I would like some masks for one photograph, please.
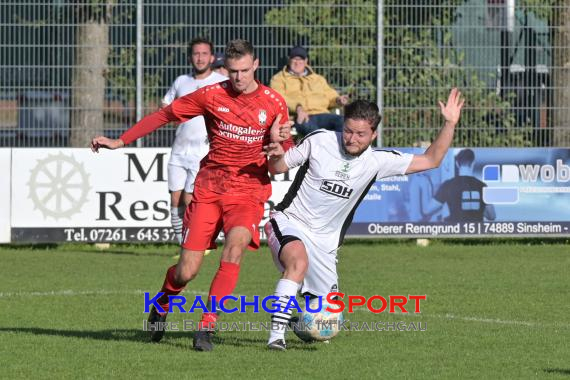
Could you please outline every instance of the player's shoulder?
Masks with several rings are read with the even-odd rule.
[[[386,165],[391,165],[406,159],[407,156],[403,153],[399,151],[394,149],[378,148],[371,148],[369,158],[376,163],[381,166]]]
[[[178,76],[177,76],[173,82],[172,82],[174,86],[179,86],[186,83],[191,83],[194,79],[192,75],[188,74],[183,74]]]
[[[403,153],[397,150],[392,149],[378,148],[372,148],[372,153],[377,156],[387,155],[402,156],[403,156]]]
[[[318,129],[306,135],[299,141],[298,145],[299,145],[306,141],[310,141],[312,143],[332,143],[339,139],[338,138],[339,133],[333,131],[322,129]]]
[[[198,90],[199,93],[205,96],[218,94],[223,93],[227,93],[227,91],[229,84],[229,80],[223,80],[225,81],[210,84],[203,87]]]
[[[263,84],[260,84],[261,89],[261,93],[264,97],[272,99],[278,99],[282,101],[284,101],[282,95],[278,92],[270,87]]]
[[[259,92],[261,96],[264,100],[265,104],[269,104],[274,107],[275,112],[279,113],[287,110],[287,106],[286,102],[282,96],[278,92],[271,88],[265,85],[260,84],[260,92]]]
[[[209,78],[212,83],[213,84],[223,82],[228,80],[229,78],[217,72],[212,72],[209,77]]]

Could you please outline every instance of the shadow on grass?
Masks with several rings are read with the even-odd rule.
[[[566,375],[570,376],[570,369],[552,368],[547,368],[543,371],[547,373],[552,373],[557,374]]]
[[[58,243],[13,243],[11,244],[3,245],[3,248],[14,250],[48,250],[57,249],[62,245]]]
[[[93,331],[83,330],[66,330],[39,328],[32,327],[26,328],[9,328],[1,327],[0,333],[20,333],[47,336],[88,339],[107,341],[124,341],[149,344],[157,344],[149,340],[148,332],[142,330],[134,329],[100,330]],[[215,335],[213,341],[214,345],[219,345],[239,347],[265,348],[267,341],[261,338],[252,338],[241,336],[224,336],[223,332]],[[188,341],[193,339],[194,331],[168,331],[159,345],[171,346],[186,349],[192,349],[192,344]],[[315,351],[316,347],[312,345],[294,341],[289,347],[298,350]]]
[[[150,343],[147,331],[132,329],[100,330],[93,331],[83,330],[69,330],[51,329],[30,327],[28,328],[8,328],[2,327],[0,329],[0,333],[21,333],[48,336],[52,336],[100,340],[109,341],[113,340],[118,341],[146,342]],[[173,335],[178,335],[186,337],[186,334],[178,333],[173,333]]]

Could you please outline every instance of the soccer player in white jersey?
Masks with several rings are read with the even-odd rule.
[[[280,310],[272,315],[272,327],[268,343],[269,349],[286,350],[285,329],[291,318],[291,311],[285,308],[289,299],[295,296],[299,290],[303,294],[325,297],[329,292],[338,291],[338,279],[336,267],[338,250],[357,207],[376,180],[386,177],[414,173],[438,167],[443,159],[452,141],[455,127],[459,120],[463,102],[460,92],[454,88],[450,93],[446,104],[439,103],[445,123],[437,137],[422,155],[405,154],[392,150],[373,149],[370,145],[377,138],[376,130],[381,118],[378,107],[369,101],[358,100],[345,107],[343,133],[319,129],[308,135],[296,146],[284,153],[279,144],[270,144],[264,148],[268,156],[270,173],[276,174],[285,172],[292,168],[301,166],[288,192],[265,226],[268,242],[276,265],[283,274],[276,287],[275,294],[279,299]]]
[[[168,185],[171,196],[171,221],[177,240],[181,241],[183,219],[186,207],[190,203],[194,187],[194,183],[202,158],[207,154],[209,149],[207,132],[203,115],[182,123],[178,126],[172,147],[170,159],[168,165]],[[193,69],[191,74],[182,75],[176,78],[171,87],[162,100],[163,106],[168,106],[176,99],[208,85],[214,84],[228,79],[227,77],[213,71],[210,66],[214,61],[214,51],[212,41],[202,37],[197,37],[191,41],[188,48],[189,60]]]

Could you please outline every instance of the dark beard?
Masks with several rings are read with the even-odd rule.
[[[198,68],[194,68],[193,71],[194,73],[200,75],[198,74],[203,74],[209,71],[210,70],[210,66],[209,65],[207,66],[203,69],[201,70],[196,69]]]

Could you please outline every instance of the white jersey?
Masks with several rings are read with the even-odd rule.
[[[300,144],[288,150],[284,157],[286,165],[290,168],[301,166],[292,184],[282,202],[276,206],[276,210],[299,222],[311,233],[327,237],[331,245],[340,246],[357,207],[376,180],[386,177],[405,174],[414,155],[390,150],[374,149],[370,147],[357,157],[349,155],[344,152],[341,133],[324,130],[318,130],[304,137]]]
[[[179,155],[187,155],[199,161],[208,153],[208,139],[204,120],[203,116],[198,116],[180,124],[177,129],[175,139],[172,146],[172,156]],[[205,86],[217,83],[228,79],[226,77],[216,72],[212,72],[209,76],[203,79],[197,79],[190,75],[182,75],[176,78],[171,87],[162,100],[163,105],[170,105],[175,99],[193,92]]]

